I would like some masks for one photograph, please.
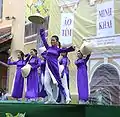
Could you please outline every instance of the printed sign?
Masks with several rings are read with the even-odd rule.
[[[74,25],[74,14],[72,13],[62,13],[61,16],[61,22],[60,37],[60,41],[62,46],[68,46],[72,44],[73,29]]]

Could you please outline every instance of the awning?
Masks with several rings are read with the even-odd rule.
[[[11,27],[8,27],[0,29],[0,52],[5,51],[9,49],[11,45],[12,36],[11,35]]]
[[[12,39],[11,38],[5,39],[7,38],[3,38],[1,39],[0,40],[0,44],[3,44],[11,42]]]
[[[0,36],[5,34],[11,32],[11,26],[8,26],[4,27],[0,27]]]

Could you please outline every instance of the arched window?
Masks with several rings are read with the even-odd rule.
[[[117,69],[113,66],[109,64],[104,64],[100,66],[95,70],[95,71],[92,77],[90,84],[90,97],[96,97],[98,100],[99,103],[99,98],[101,95],[101,104],[109,104],[118,105],[120,104],[119,99],[120,86],[118,85],[120,85],[119,76]]]

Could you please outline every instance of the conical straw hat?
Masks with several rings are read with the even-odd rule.
[[[31,70],[31,65],[30,64],[26,64],[25,66],[21,68],[22,76],[25,78],[28,76]]]
[[[84,41],[81,47],[80,48],[81,53],[84,55],[89,55],[92,51],[92,43],[90,42]]]
[[[43,16],[38,13],[34,14],[28,17],[28,20],[32,22],[32,23],[39,24],[45,23],[44,22],[45,20]]]

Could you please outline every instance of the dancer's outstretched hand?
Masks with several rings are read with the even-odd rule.
[[[40,34],[41,36],[45,35],[45,30],[44,29],[40,29]]]

